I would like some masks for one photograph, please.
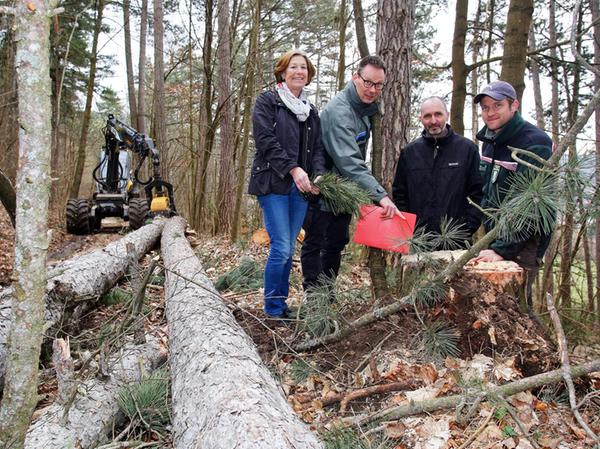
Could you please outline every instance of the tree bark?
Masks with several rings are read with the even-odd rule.
[[[217,212],[218,220],[217,227],[220,232],[228,233],[232,222],[234,209],[232,199],[234,192],[234,168],[235,160],[234,149],[233,126],[231,76],[231,60],[230,45],[231,47],[229,24],[229,0],[217,0],[218,15],[219,41],[217,50],[218,56],[218,83],[217,87],[218,99],[218,112],[220,125],[219,142],[220,153],[219,170],[219,187],[217,193]]]
[[[452,60],[451,64],[452,74],[452,98],[450,112],[450,120],[453,130],[460,135],[464,135],[464,105],[466,98],[466,84],[469,71],[466,65],[464,55],[467,30],[468,0],[457,0],[455,11],[455,19],[452,49]]]
[[[91,378],[78,386],[75,398],[65,406],[55,403],[47,407],[39,417],[29,428],[25,442],[25,449],[85,449],[95,447],[99,444],[109,441],[109,435],[119,417],[119,408],[117,400],[121,392],[133,384],[140,381],[144,373],[151,372],[166,356],[157,339],[149,336],[148,342],[140,345],[128,343],[108,360],[109,376],[106,380]]]
[[[0,170],[0,201],[3,205],[10,218],[13,228],[15,225],[16,194],[16,193],[14,188],[8,177]]]
[[[545,130],[545,120],[541,88],[540,75],[540,66],[535,56],[530,57],[530,71],[533,87],[536,116],[536,124],[540,129]],[[536,47],[535,32],[534,24],[532,23],[529,35],[529,51],[535,51]]]
[[[141,0],[140,36],[140,43],[138,67],[138,80],[137,123],[137,129],[139,133],[144,134],[146,133],[145,122],[145,76],[146,54],[147,27],[148,23],[148,0]]]
[[[51,183],[50,162],[52,133],[51,128],[51,90],[49,48],[50,18],[55,13],[56,1],[30,0],[15,3],[16,41],[16,56],[19,120],[19,166],[16,183],[16,219],[13,282],[14,295],[10,327],[9,355],[6,368],[6,380],[0,412],[0,447],[22,447],[32,414],[37,401],[38,366],[44,327],[44,290],[46,279],[46,259],[49,242],[48,231],[48,209]]]
[[[128,92],[128,97],[130,117],[130,122],[132,126],[137,126],[137,106],[134,79],[132,54],[131,47],[131,36],[130,15],[129,11],[130,7],[130,0],[124,0],[123,2],[124,38],[127,82]]]
[[[465,400],[465,395],[454,395],[417,402],[410,402],[409,404],[391,407],[369,416],[361,420],[359,424],[364,424],[377,421],[388,420],[395,420],[412,415],[453,408],[457,407],[461,402]],[[558,369],[526,378],[500,386],[494,386],[476,393],[473,393],[473,397],[483,397],[483,400],[491,399],[492,401],[496,397],[506,397],[514,395],[520,392],[529,390],[550,384],[562,381],[563,377],[562,369]],[[600,360],[596,360],[582,365],[571,367],[571,377],[576,378],[600,370]]]
[[[204,273],[201,265],[184,236],[185,220],[175,216],[166,224],[161,243],[162,253],[167,273],[165,286],[166,308],[170,339],[170,365],[172,374],[173,418],[173,434],[176,447],[212,449],[247,448],[256,449],[323,448],[317,439],[293,412],[269,371],[262,363],[253,343],[240,327]]]
[[[239,233],[241,218],[242,201],[245,184],[246,167],[248,155],[251,115],[251,107],[255,89],[255,78],[254,74],[258,66],[258,43],[260,31],[261,7],[261,0],[254,0],[253,4],[252,19],[252,27],[250,33],[250,43],[246,65],[244,78],[245,82],[244,113],[242,124],[242,143],[238,166],[234,212],[230,235],[231,241],[236,241],[238,237]]]
[[[395,166],[402,148],[408,143],[410,132],[410,114],[412,49],[415,15],[415,3],[409,0],[379,0],[377,6],[377,29],[376,34],[377,54],[381,56],[386,66],[386,82],[382,95],[381,103],[382,117],[373,119],[373,155],[372,172],[387,192],[391,192],[395,171]],[[388,292],[385,274],[385,257],[382,251],[370,249],[369,264],[373,286],[376,297],[385,296]]]
[[[596,299],[595,301],[596,321],[600,323],[600,262],[600,225],[600,211],[597,211],[596,217],[595,236],[595,245],[594,249],[596,262],[595,267],[596,274],[595,283],[595,290],[594,295]],[[600,17],[600,2],[597,0],[591,0],[591,5],[592,19],[595,24],[593,28],[594,44],[594,62],[596,67],[600,67],[600,22],[598,21]],[[600,107],[597,107],[594,113],[595,118],[594,122],[595,126],[595,175],[596,191],[600,191]],[[596,90],[600,90],[600,74],[596,73],[594,76],[594,85]]]
[[[356,32],[356,39],[359,52],[361,59],[369,55],[369,51],[368,44],[366,36],[363,11],[362,4],[361,0],[353,0],[354,19]]]
[[[166,132],[166,119],[164,105],[165,100],[164,77],[164,25],[163,0],[153,0],[154,10],[154,81],[153,104],[153,125],[155,141],[158,149],[161,153],[161,176],[167,180],[169,168],[168,146]]]
[[[345,85],[345,73],[346,63],[345,59],[346,35],[347,18],[346,5],[346,0],[340,0],[340,4],[338,16],[339,24],[339,34],[338,38],[339,48],[339,55],[337,73],[336,77],[337,81],[336,83],[337,91],[341,91]]]
[[[525,88],[524,77],[525,72],[528,37],[530,27],[534,8],[533,0],[510,0],[506,27],[500,79],[508,82],[513,85],[517,93],[518,99],[521,100],[523,92]]]
[[[50,328],[54,325],[62,322],[66,307],[96,298],[110,290],[127,271],[129,260],[126,256],[127,252],[127,244],[132,243],[134,247],[134,253],[138,259],[149,251],[156,243],[160,236],[164,223],[164,219],[153,224],[147,225],[117,241],[112,243],[101,249],[64,261],[48,273],[48,281],[44,281],[45,291],[44,296],[46,329]],[[4,289],[0,295],[0,386],[3,381],[9,349],[7,344],[8,328],[8,319],[11,314],[15,294],[12,289]],[[46,335],[52,332],[46,331]]]
[[[98,40],[101,29],[104,6],[104,0],[98,0],[96,7],[96,15],[90,61],[90,68],[89,77],[87,82],[86,101],[85,108],[83,113],[80,138],[76,158],[76,162],[74,174],[69,193],[70,198],[78,198],[85,161],[87,142],[92,110],[92,103],[94,92],[96,72],[98,45]]]

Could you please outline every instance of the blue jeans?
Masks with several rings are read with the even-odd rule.
[[[258,196],[258,201],[263,211],[265,226],[270,238],[270,252],[266,263],[264,277],[264,296],[265,300],[264,309],[267,315],[274,316],[282,316],[287,308],[286,301],[289,290],[289,279],[292,266],[292,258],[294,253],[296,238],[301,229],[308,205],[307,201],[301,196],[295,184],[292,184],[292,188],[289,194],[285,195],[273,194]]]

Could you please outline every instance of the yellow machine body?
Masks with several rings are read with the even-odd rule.
[[[168,212],[170,211],[169,200],[168,196],[155,196],[152,200],[151,202],[150,211],[155,213]]]

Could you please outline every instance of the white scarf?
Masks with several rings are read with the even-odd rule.
[[[276,90],[286,107],[295,114],[300,122],[305,122],[310,113],[310,105],[304,90],[301,91],[299,99],[292,93],[285,82],[281,82],[276,84]]]

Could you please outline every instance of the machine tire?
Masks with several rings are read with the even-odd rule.
[[[146,200],[142,198],[134,198],[129,201],[128,213],[129,219],[129,227],[134,230],[141,228],[145,223],[146,217],[148,213],[148,205]]]
[[[71,199],[67,201],[66,210],[66,222],[67,232],[72,234],[83,235],[91,233],[90,224],[90,205],[88,199]]]

